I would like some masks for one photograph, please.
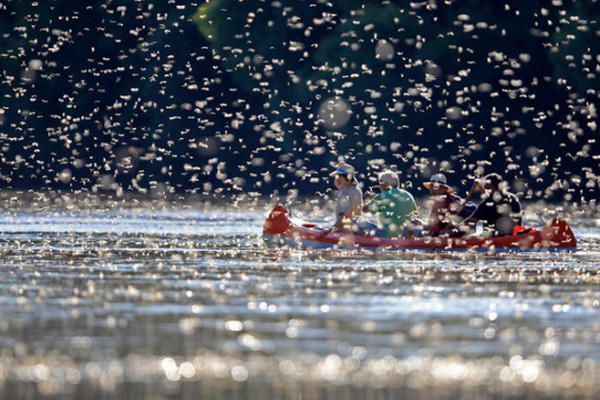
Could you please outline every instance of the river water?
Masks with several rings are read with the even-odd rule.
[[[567,217],[579,242],[577,253],[488,254],[461,254],[273,251],[264,248],[261,238],[262,225],[272,203],[217,202],[128,200],[103,201],[75,200],[63,197],[34,199],[5,198],[0,225],[0,398],[127,399],[205,398],[210,399],[380,399],[593,398],[600,390],[600,217],[586,208],[585,212],[570,211]],[[315,217],[325,219],[326,210],[318,207]]]

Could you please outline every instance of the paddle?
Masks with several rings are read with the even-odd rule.
[[[459,208],[458,209],[454,214],[456,215],[460,215],[463,210],[468,202],[474,194],[478,189],[479,188],[481,188],[481,185],[478,180],[475,180],[475,181],[470,191]]]

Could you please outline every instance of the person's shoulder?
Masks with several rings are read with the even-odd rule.
[[[408,198],[413,198],[412,194],[408,191],[404,189],[398,188],[393,188],[394,194],[402,196]]]
[[[506,192],[506,196],[511,200],[509,201],[518,202],[519,202],[519,199],[517,195],[511,192]]]
[[[392,190],[387,190],[389,191],[384,191],[376,194],[372,199],[370,202],[371,204],[381,206],[379,205],[388,204],[396,197]]]
[[[352,201],[357,201],[359,198],[362,202],[362,197],[363,197],[361,189],[359,187],[352,185],[354,186],[349,186],[343,189],[343,191],[339,194],[342,194],[347,197],[348,197],[354,200]]]
[[[520,201],[517,195],[513,193],[510,193],[510,204],[513,211],[514,212],[520,212],[522,208],[521,202]]]
[[[376,193],[373,197],[371,201],[371,202],[375,201],[379,201],[387,197],[387,192],[379,192],[381,193]]]
[[[387,191],[391,194],[401,194],[408,193],[407,191],[401,188],[395,187]]]
[[[359,194],[362,198],[362,191],[359,186],[353,185],[348,187],[352,193]]]

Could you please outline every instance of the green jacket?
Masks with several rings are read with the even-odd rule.
[[[412,195],[406,191],[398,188],[393,189],[377,194],[366,206],[370,213],[379,215],[379,227],[382,231],[383,235],[387,237],[396,237],[401,235],[405,223],[416,216],[418,208]]]

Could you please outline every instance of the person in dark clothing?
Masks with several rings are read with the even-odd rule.
[[[477,208],[471,217],[462,222],[472,224],[482,220],[486,229],[494,236],[512,235],[516,226],[521,226],[521,205],[516,195],[507,191],[505,187],[506,185],[502,178],[499,174],[494,173],[486,175],[481,181],[475,181],[475,189],[483,193],[482,201]]]

